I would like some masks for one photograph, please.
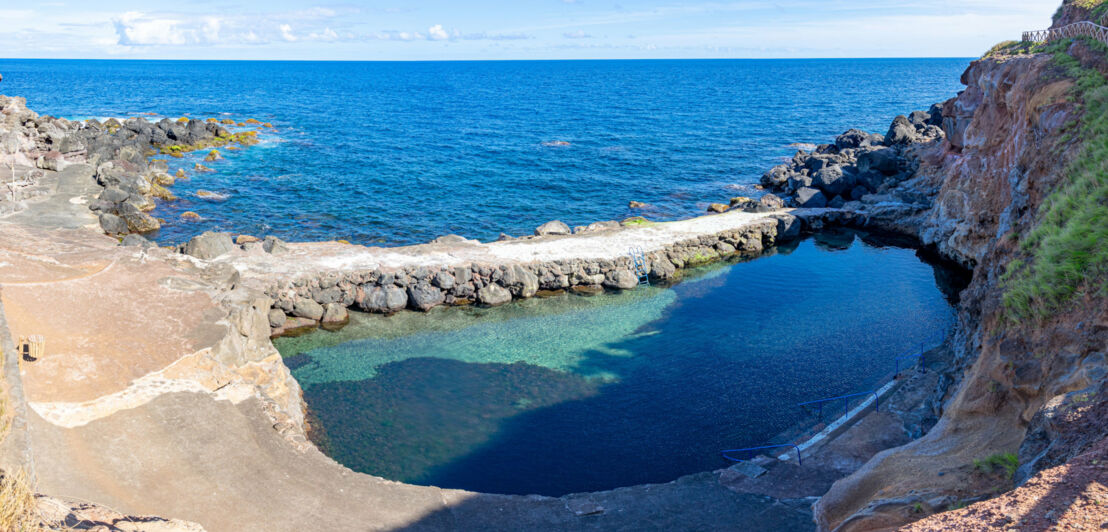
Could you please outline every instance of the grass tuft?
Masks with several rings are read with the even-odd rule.
[[[0,530],[15,532],[29,532],[42,530],[37,517],[36,500],[26,475],[21,471],[14,473],[0,473]]]
[[[1019,460],[1016,454],[1012,453],[999,453],[981,460],[973,460],[974,468],[991,474],[993,471],[1002,469],[1006,474],[1008,479],[1013,478],[1015,473],[1019,466]]]
[[[1065,77],[1075,80],[1072,98],[1081,108],[1081,118],[1059,140],[1059,144],[1077,140],[1076,155],[1066,166],[1057,189],[1043,202],[1036,215],[1037,226],[1019,241],[1024,257],[1009,264],[1002,280],[1004,288],[1004,317],[1013,323],[1029,319],[1043,320],[1072,308],[1075,302],[1087,295],[1104,296],[1108,291],[1108,225],[1108,80],[1098,71],[1082,67],[1077,59],[1067,53],[1071,41],[1063,41],[1049,47],[1056,65]],[[1108,53],[1107,46],[1087,40],[1100,53]],[[1057,145],[1059,152],[1065,146]]]

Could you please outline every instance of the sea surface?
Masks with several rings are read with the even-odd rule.
[[[822,143],[853,127],[884,133],[895,115],[923,109],[956,95],[967,59],[565,61],[508,62],[270,62],[25,60],[0,59],[1,93],[27,97],[29,106],[40,113],[71,118],[132,116],[255,119],[275,125],[262,131],[262,145],[239,151],[224,151],[225,160],[209,164],[216,172],[196,175],[173,186],[180,201],[161,205],[154,214],[167,221],[157,240],[177,243],[208,229],[300,240],[344,239],[361,244],[398,245],[423,242],[448,233],[491,241],[502,232],[519,236],[554,218],[574,225],[638,215],[664,221],[703,213],[707,203],[758,193],[752,188],[763,172],[797,150],[793,143]],[[170,162],[191,171],[199,156]],[[201,222],[181,221],[183,211],[199,212]],[[631,199],[651,205],[645,210],[628,209]],[[216,193],[209,200],[196,196],[200,189]]]
[[[896,356],[935,346],[954,324],[949,271],[924,263],[914,250],[896,247],[853,231],[836,231],[772,250],[767,257],[694,270],[691,279],[671,287],[641,287],[633,291],[589,297],[570,295],[520,301],[499,308],[437,308],[428,313],[405,312],[392,316],[355,314],[346,329],[275,340],[313,412],[313,440],[334,459],[354,470],[401,481],[495,493],[558,495],[674,480],[683,475],[727,467],[719,451],[787,442],[786,431],[819,423],[818,411],[797,407],[797,403],[877,389],[893,375]],[[825,408],[824,422],[841,412],[841,400]]]

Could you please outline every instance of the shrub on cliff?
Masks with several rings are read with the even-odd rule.
[[[1026,257],[1011,262],[1003,279],[1005,286],[1004,304],[1007,318],[1011,321],[1027,319],[1044,319],[1068,310],[1085,295],[1108,296],[1108,79],[1099,71],[1083,67],[1068,51],[1074,41],[1063,41],[1049,48],[1060,71],[1075,81],[1073,98],[1082,108],[1081,117],[1058,142],[1063,145],[1072,135],[1080,144],[1074,151],[1075,155],[1062,171],[1062,177],[1055,191],[1043,201],[1036,215],[1037,226],[1022,239],[1020,246]],[[1084,45],[1101,54],[1108,54],[1108,47],[1085,38]]]

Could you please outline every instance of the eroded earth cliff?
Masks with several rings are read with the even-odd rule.
[[[974,270],[972,283],[962,295],[955,349],[966,371],[945,391],[940,422],[928,434],[910,444],[880,453],[858,472],[836,483],[814,508],[821,528],[847,530],[883,530],[987,498],[1091,450],[1102,455],[1108,426],[1090,421],[1076,429],[1062,421],[1077,411],[1103,402],[1108,342],[1108,303],[1105,298],[1108,203],[1104,119],[1106,48],[1096,41],[1079,39],[1034,46],[1011,44],[972,64],[962,77],[967,89],[942,106],[945,139],[919,150],[920,167],[915,176],[898,187],[898,193],[933,191],[934,201],[917,228],[919,239]],[[1039,508],[1030,513],[1013,510],[1003,523],[979,520],[968,528],[1055,522],[1065,516],[1070,502],[1057,497],[1057,508]],[[1100,512],[1098,528],[1108,515],[1095,501],[1108,476],[1094,467],[1095,475],[1083,477]],[[1057,17],[1060,25],[1087,18],[1090,10],[1067,3]],[[1053,480],[1068,485],[1078,480],[1054,474]],[[1048,511],[1055,521],[1042,521]]]

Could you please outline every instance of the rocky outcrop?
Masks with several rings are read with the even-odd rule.
[[[234,143],[246,146],[257,143],[256,131],[231,132],[218,122],[183,118],[176,121],[165,119],[152,123],[143,118],[74,121],[38,114],[26,108],[24,98],[0,96],[0,164],[15,171],[16,178],[10,194],[0,195],[0,212],[20,210],[20,202],[45,194],[40,182],[45,171],[60,171],[72,164],[89,164],[94,170],[94,177],[105,190],[88,207],[100,216],[101,225],[106,234],[148,233],[160,229],[160,221],[146,213],[155,208],[154,198],[169,202],[176,198],[165,188],[173,184],[166,161],[150,158],[160,154],[171,157],[181,157],[183,153]],[[208,160],[218,160],[218,152],[214,150],[209,155]]]
[[[913,176],[919,165],[918,151],[920,147],[939,143],[944,137],[942,127],[942,108],[936,104],[929,112],[919,111],[895,118],[886,135],[872,135],[853,128],[837,137],[834,143],[818,145],[812,152],[798,151],[789,162],[770,169],[761,177],[761,185],[768,190],[784,196],[788,205],[809,208],[833,207],[859,211],[867,204],[876,204],[885,200],[884,195],[897,189],[899,184]]]

